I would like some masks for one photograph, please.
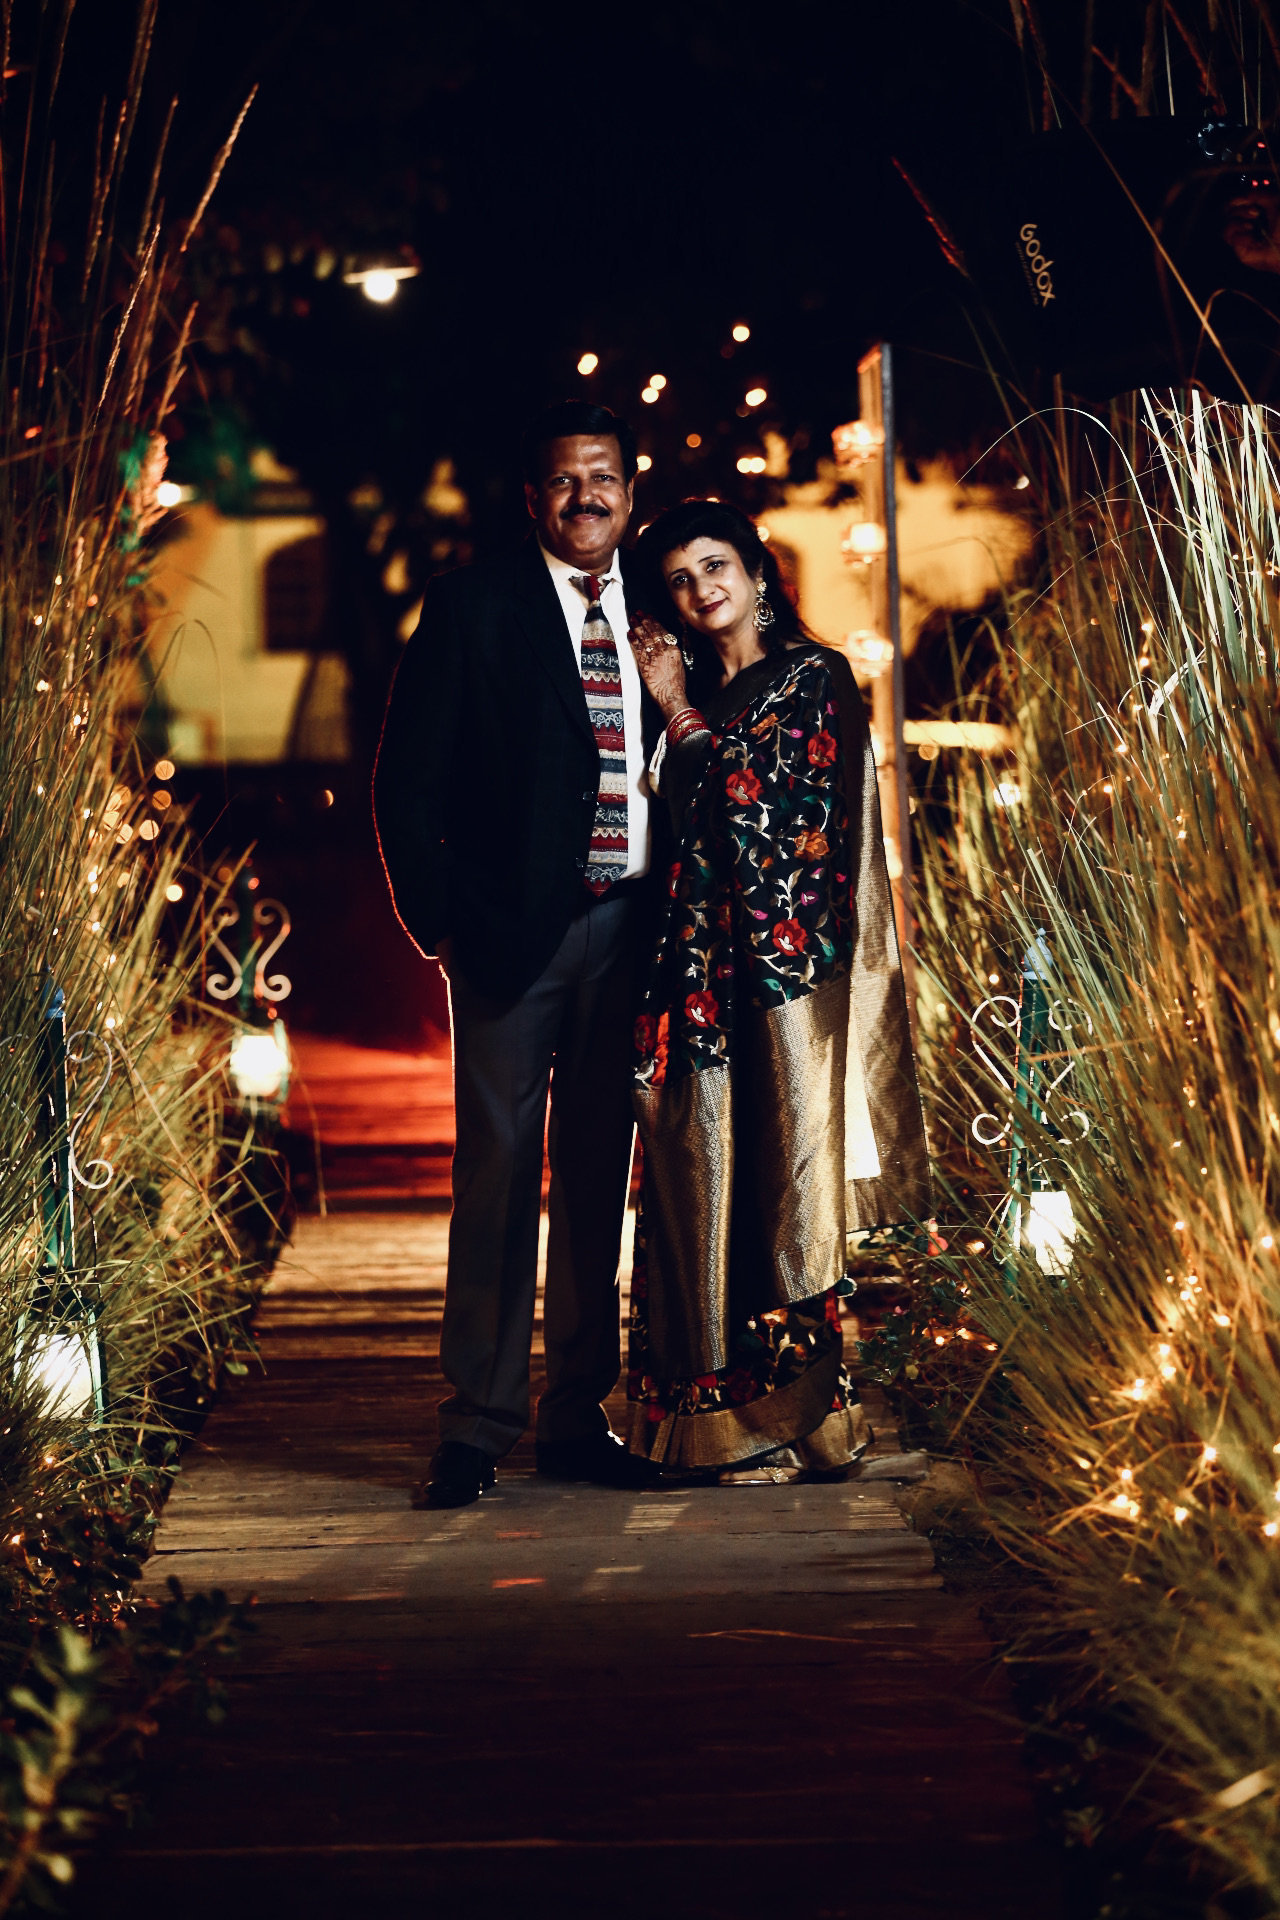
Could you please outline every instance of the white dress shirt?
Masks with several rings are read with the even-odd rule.
[[[650,864],[650,797],[643,743],[642,683],[628,639],[629,620],[620,568],[616,554],[610,572],[602,577],[602,610],[612,630],[618,652],[621,681],[628,801],[628,860],[623,879],[635,878],[647,874]],[[575,660],[580,673],[582,637],[588,602],[573,582],[584,571],[561,560],[539,544],[563,610]]]

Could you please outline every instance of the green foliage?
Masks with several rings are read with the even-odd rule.
[[[990,1377],[995,1367],[995,1346],[974,1316],[972,1267],[983,1255],[944,1259],[942,1250],[930,1257],[903,1255],[903,1286],[878,1290],[884,1296],[874,1309],[861,1315],[865,1334],[857,1343],[860,1376],[892,1393],[911,1444],[948,1451],[958,1442],[965,1452],[974,1429],[969,1428],[965,1417],[976,1396],[988,1394],[984,1412],[990,1417]],[[987,1246],[971,1229],[966,1235],[980,1247]]]
[[[111,1815],[128,1809],[131,1770],[161,1708],[184,1696],[189,1707],[213,1722],[223,1717],[223,1692],[209,1663],[235,1654],[248,1623],[244,1607],[232,1606],[222,1592],[188,1597],[173,1579],[168,1602],[146,1607],[99,1645],[67,1624],[44,1633],[27,1660],[21,1680],[9,1688],[6,1713],[0,1720],[0,1917],[20,1898],[39,1907],[57,1906],[57,1893],[74,1878],[74,1855]]]

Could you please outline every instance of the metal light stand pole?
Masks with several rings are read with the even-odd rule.
[[[1027,1178],[1025,1193],[1021,1184],[1025,1166],[1030,1174],[1022,1115],[1030,1112],[1036,1124],[1043,1124],[1044,1112],[1040,1102],[1041,1058],[1047,1046],[1049,1005],[1042,982],[1039,953],[1034,945],[1024,954],[1021,971],[1021,990],[1010,1153],[1008,1225],[1010,1229],[1010,1256],[1005,1265],[1005,1283],[1012,1288],[1016,1274],[1015,1256],[1024,1234],[1034,1176]]]
[[[858,364],[860,420],[884,435],[878,457],[867,460],[859,479],[867,518],[885,529],[884,551],[869,562],[873,629],[892,643],[891,671],[878,673],[871,682],[872,726],[879,748],[878,781],[883,831],[912,1026],[915,1018],[914,969],[910,949],[914,939],[912,900],[910,811],[903,726],[905,702],[896,521],[895,418],[893,387],[892,348],[886,341],[871,349]]]
[[[82,1342],[89,1360],[95,1417],[100,1422],[106,1415],[105,1363],[98,1327],[98,1306],[93,1294],[96,1279],[86,1288],[77,1263],[72,1139],[69,1112],[64,991],[49,977],[44,990],[38,1044],[37,1124],[44,1169],[42,1204],[45,1255],[37,1296],[37,1315],[55,1334],[65,1330]]]
[[[70,1162],[69,1111],[66,1070],[65,995],[50,978],[45,988],[39,1037],[39,1128],[45,1171],[42,1204],[45,1246],[45,1270],[52,1275],[76,1269],[74,1201]]]

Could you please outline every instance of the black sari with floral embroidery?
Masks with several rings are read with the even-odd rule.
[[[659,774],[682,844],[669,880],[669,906],[637,1028],[636,1110],[644,1152],[644,1186],[633,1273],[628,1390],[630,1447],[674,1467],[726,1466],[788,1444],[810,1465],[836,1467],[855,1457],[866,1440],[862,1413],[843,1368],[835,1288],[844,1273],[848,1232],[929,1215],[927,1160],[867,725],[860,696],[844,657],[814,643],[770,653],[702,703],[710,730],[669,751]]]

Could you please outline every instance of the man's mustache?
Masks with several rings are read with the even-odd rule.
[[[563,509],[560,516],[563,521],[582,515],[594,517],[609,517],[608,510],[601,506],[579,503]]]

